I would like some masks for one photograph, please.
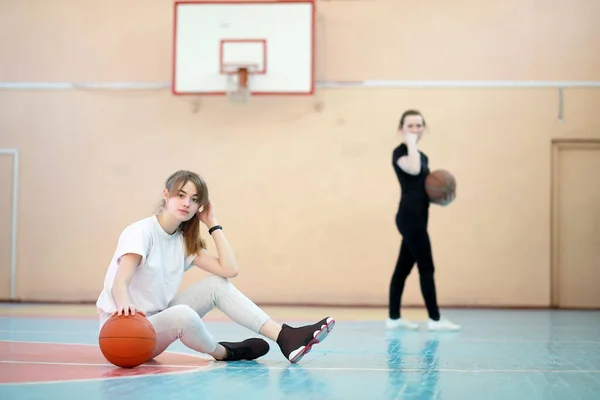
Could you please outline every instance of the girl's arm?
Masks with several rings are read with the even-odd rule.
[[[146,314],[144,310],[137,309],[130,299],[128,288],[135,271],[141,261],[141,255],[132,253],[127,253],[121,257],[118,270],[117,271],[111,292],[117,308],[116,315],[124,315],[135,314],[136,311],[145,316]]]
[[[409,133],[405,135],[405,142],[408,150],[408,154],[399,158],[397,162],[398,166],[406,173],[412,175],[419,175],[421,168],[421,160],[419,152],[416,144],[417,136],[418,135]]]
[[[237,276],[239,271],[237,261],[230,245],[222,229],[216,229],[211,234],[216,246],[218,257],[213,256],[204,251],[199,254],[193,261],[195,266],[213,274],[226,278],[233,278]],[[210,202],[198,215],[199,219],[209,228],[218,225],[217,221],[214,215],[212,204]]]

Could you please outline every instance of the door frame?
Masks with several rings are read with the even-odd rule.
[[[559,258],[559,239],[560,237],[558,227],[558,203],[557,199],[559,194],[559,154],[561,150],[592,149],[600,149],[600,139],[553,139],[551,142],[551,189],[550,208],[551,212],[550,221],[550,226],[551,244],[550,248],[551,252],[550,257],[550,306],[555,309],[560,308],[559,301],[559,266],[558,262]]]

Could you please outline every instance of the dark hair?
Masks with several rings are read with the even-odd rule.
[[[179,170],[169,176],[165,183],[165,187],[168,191],[170,197],[176,196],[180,189],[190,181],[195,185],[197,192],[199,203],[201,207],[205,206],[209,203],[208,189],[206,184],[202,178],[197,174],[193,172],[185,170]],[[184,237],[186,247],[187,255],[198,254],[201,250],[206,248],[205,242],[200,236],[200,222],[196,214],[189,220],[181,223],[179,227]],[[160,208],[165,206],[164,199]]]
[[[421,113],[417,110],[411,109],[409,109],[402,114],[399,124],[399,129],[402,129],[403,125],[404,125],[405,119],[408,116],[421,116],[421,118],[423,118],[423,125],[425,128],[426,124],[425,121]]]

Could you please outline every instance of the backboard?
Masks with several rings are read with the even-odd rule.
[[[237,79],[238,67],[246,67],[248,74],[248,90],[251,95],[309,95],[314,93],[315,0],[301,0],[259,1],[246,1],[176,2],[174,12],[174,32],[172,89],[174,95],[226,95],[232,78]]]

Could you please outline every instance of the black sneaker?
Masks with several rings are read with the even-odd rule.
[[[240,342],[218,342],[227,350],[227,357],[224,361],[253,360],[267,354],[270,348],[269,344],[265,340],[258,338],[251,338]]]
[[[277,340],[277,342],[283,354],[291,363],[295,363],[299,361],[311,350],[313,345],[321,342],[326,338],[333,328],[335,324],[335,319],[328,317],[312,325],[294,328],[286,324],[282,324],[282,329]]]

